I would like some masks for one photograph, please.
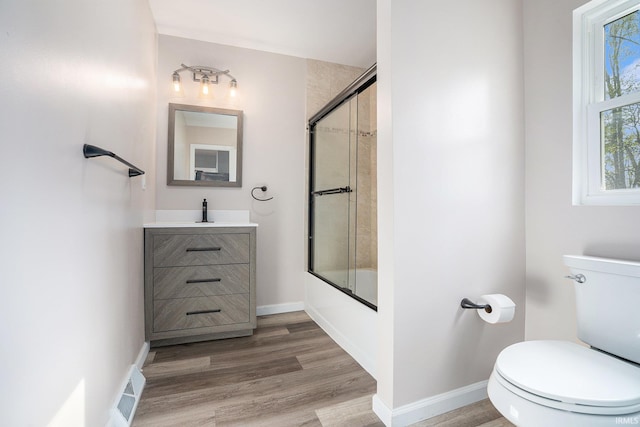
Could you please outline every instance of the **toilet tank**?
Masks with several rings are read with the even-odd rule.
[[[573,276],[581,274],[585,277],[584,283],[574,282],[575,286],[578,338],[593,347],[640,364],[640,263],[630,261],[584,256],[564,255],[564,261]]]

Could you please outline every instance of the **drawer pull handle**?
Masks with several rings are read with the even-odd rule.
[[[186,280],[187,285],[188,284],[199,283],[220,282],[222,280],[219,278],[211,278],[209,279],[194,279]]]
[[[201,248],[187,248],[186,251],[189,252],[197,252],[216,251],[220,251],[221,249],[221,247],[203,247]]]
[[[195,315],[199,314],[216,313],[221,312],[221,309],[212,309],[210,310],[203,310],[187,312],[186,315]]]

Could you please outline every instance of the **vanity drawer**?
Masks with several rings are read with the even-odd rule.
[[[248,293],[250,289],[250,271],[249,264],[228,264],[226,265],[192,266],[186,267],[160,267],[154,268],[153,275],[154,285],[153,289],[154,293],[153,298],[158,299],[185,298],[244,293]]]
[[[249,294],[234,294],[236,295],[214,296],[195,298],[185,298],[161,300],[154,301],[154,309],[153,328],[154,332],[159,332],[197,328],[211,327],[250,322],[250,312],[249,308],[250,300]]]
[[[250,263],[250,234],[238,234],[188,234],[156,235],[154,239],[153,258],[153,267],[182,266],[239,263]]]

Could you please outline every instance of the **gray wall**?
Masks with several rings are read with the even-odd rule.
[[[524,0],[526,158],[527,302],[526,339],[561,339],[576,340],[575,305],[573,283],[563,278],[568,272],[562,261],[563,254],[582,254],[636,260],[640,260],[640,229],[637,225],[640,217],[640,207],[572,206],[572,10],[584,4],[584,0],[559,1],[551,0]]]
[[[257,306],[302,302],[304,300],[303,275],[306,267],[303,211],[306,201],[304,188],[305,180],[305,86],[306,64],[305,59],[163,35],[158,35],[157,157],[157,210],[198,210],[204,197],[207,201],[210,210],[250,210],[251,220],[259,224],[257,239]],[[168,102],[244,110],[243,171],[242,188],[210,188],[167,186],[166,181]],[[171,90],[171,75],[183,63],[190,65],[205,65],[229,70],[237,80],[241,98],[234,106],[225,100],[221,90],[228,87],[229,80],[221,76],[221,84],[214,88],[214,99],[207,100],[197,97],[198,84],[192,82],[189,73],[183,73],[184,97],[173,97]],[[251,198],[251,187],[267,185],[273,200],[266,202],[257,202]]]
[[[31,425],[104,426],[125,377],[143,346],[143,221],[152,217],[154,208],[155,118],[155,27],[146,0],[84,1],[36,1],[4,1],[0,3],[0,93],[0,129],[3,139],[0,172],[0,281],[3,295],[0,299],[0,376],[1,388],[0,411],[3,425],[20,426]],[[82,154],[83,143],[105,147],[149,172],[146,191],[141,190],[142,177],[129,179],[126,167],[109,158],[85,160]]]
[[[524,163],[522,35],[522,10],[520,2],[509,0],[426,2],[418,0],[378,0],[378,225],[379,231],[378,396],[388,408],[395,408],[487,379],[500,349],[523,339],[525,314]],[[519,306],[513,322],[494,326],[481,321],[473,311],[464,312],[458,307],[463,297],[475,298],[487,293],[505,293]]]

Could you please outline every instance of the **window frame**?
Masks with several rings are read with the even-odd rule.
[[[640,205],[640,188],[604,190],[602,183],[604,173],[601,161],[602,149],[602,132],[600,118],[602,112],[618,107],[640,102],[640,92],[625,95],[612,99],[605,100],[604,75],[605,71],[604,44],[604,26],[609,23],[640,9],[640,0],[593,0],[573,12],[573,165],[573,205]]]

